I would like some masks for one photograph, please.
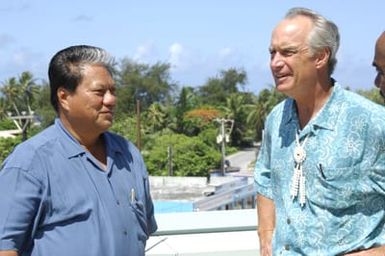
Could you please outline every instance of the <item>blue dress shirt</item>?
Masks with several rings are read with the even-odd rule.
[[[320,112],[301,131],[299,124],[295,101],[289,98],[275,107],[266,120],[262,145],[255,168],[255,180],[258,193],[273,200],[276,208],[276,227],[273,237],[273,255],[341,255],[348,252],[370,248],[385,244],[385,109],[354,93],[344,90],[335,82],[332,94]],[[299,139],[301,144],[308,137],[304,146],[307,156],[303,164],[303,170],[305,178],[306,204],[302,208],[297,198],[291,199],[290,190],[294,168],[293,150],[296,144],[296,133],[300,130]]]
[[[102,170],[97,160],[78,143],[65,129],[58,118],[54,125],[16,147],[15,151],[6,159],[0,172],[0,250],[17,250],[19,255],[60,256],[135,256],[144,255],[145,244],[148,237],[157,227],[153,213],[153,206],[149,191],[148,175],[140,153],[133,144],[119,136],[108,132],[103,134],[107,150],[107,170]]]

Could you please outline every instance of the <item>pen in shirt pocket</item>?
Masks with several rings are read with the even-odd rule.
[[[318,168],[320,172],[323,179],[325,179],[326,178],[324,174],[322,165],[323,164],[319,163],[319,168]]]
[[[134,203],[136,199],[135,189],[133,187],[131,190],[131,203]]]

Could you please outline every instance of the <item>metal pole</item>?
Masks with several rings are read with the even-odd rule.
[[[26,141],[27,139],[27,130],[28,129],[24,128],[22,130],[22,141]]]
[[[137,131],[137,139],[136,144],[138,145],[136,145],[140,152],[141,148],[141,131],[140,114],[140,101],[138,98],[136,101],[136,110],[137,116],[137,120],[136,124],[137,123],[136,127]]]
[[[173,176],[173,172],[172,159],[172,146],[168,146],[168,162],[169,176]]]
[[[221,151],[222,155],[221,164],[221,168],[222,176],[226,175],[225,174],[225,129],[224,127],[225,119],[222,118],[220,121],[221,121],[221,132],[222,140]]]

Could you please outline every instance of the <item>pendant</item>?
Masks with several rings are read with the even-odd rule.
[[[297,145],[294,150],[294,159],[296,163],[297,164],[301,164],[305,161],[306,157],[306,153],[302,146]]]
[[[303,164],[306,158],[306,152],[304,148],[306,142],[309,135],[309,133],[306,137],[301,146],[298,133],[296,135],[296,145],[294,149],[293,156],[295,164],[294,165],[294,171],[291,182],[290,191],[290,195],[292,199],[293,200],[297,198],[301,207],[305,206],[306,199],[305,178],[303,170]]]

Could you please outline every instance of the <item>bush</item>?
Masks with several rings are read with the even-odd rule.
[[[5,118],[1,120],[0,121],[0,130],[10,130],[17,129],[16,125],[15,124],[11,119]]]
[[[115,119],[112,126],[110,130],[112,132],[114,132],[124,137],[134,143],[136,142],[136,119],[132,117],[121,117],[123,116],[115,118]]]
[[[2,163],[5,159],[21,141],[21,137],[19,136],[15,138],[0,138],[0,163]]]
[[[142,152],[149,172],[152,175],[164,176],[169,175],[169,146],[172,150],[172,164],[173,174],[176,176],[207,176],[210,169],[215,168],[219,166],[221,157],[220,152],[208,146],[197,137],[190,137],[178,134],[171,134],[159,136],[150,149]]]

